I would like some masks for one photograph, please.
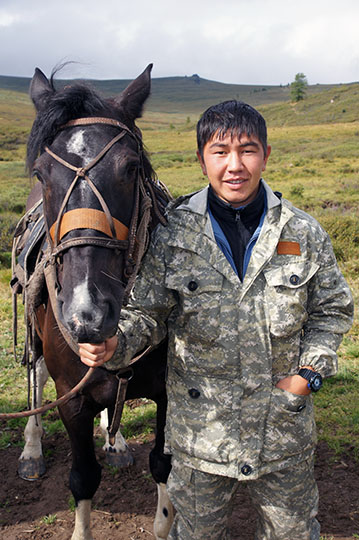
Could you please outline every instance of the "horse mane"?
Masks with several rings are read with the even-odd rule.
[[[74,119],[92,116],[99,116],[117,119],[126,124],[136,135],[140,142],[143,155],[143,161],[146,177],[155,179],[156,175],[151,165],[146,151],[143,147],[141,130],[131,120],[125,116],[125,111],[120,112],[114,98],[103,98],[89,83],[77,82],[59,89],[55,87],[54,76],[57,70],[52,73],[49,83],[51,88],[44,100],[44,106],[38,111],[27,142],[27,149],[26,168],[31,173],[35,159],[43,152],[45,147],[51,144],[62,125]]]

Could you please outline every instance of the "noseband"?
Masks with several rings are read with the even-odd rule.
[[[66,161],[45,146],[45,151],[54,159],[67,168],[75,172],[75,176],[63,200],[56,220],[48,231],[50,239],[51,251],[48,261],[55,265],[58,259],[59,254],[72,247],[89,245],[125,251],[125,259],[124,280],[127,284],[126,290],[127,296],[135,278],[141,260],[148,243],[149,235],[148,228],[151,217],[151,209],[153,205],[156,210],[155,196],[149,180],[145,178],[143,163],[142,143],[139,137],[124,124],[116,120],[109,118],[94,117],[73,120],[62,126],[61,130],[73,127],[97,124],[106,124],[116,127],[121,130],[99,153],[87,166],[78,168]],[[129,228],[111,215],[108,205],[88,175],[88,171],[96,165],[118,141],[122,139],[128,133],[136,142],[141,162],[136,180],[134,208]],[[79,208],[65,212],[66,205],[80,177],[85,179],[100,203],[102,210],[97,210],[90,208]],[[107,237],[89,236],[79,236],[65,240],[61,240],[67,233],[79,229],[92,229],[102,232]],[[163,222],[164,218],[156,213],[157,218]]]

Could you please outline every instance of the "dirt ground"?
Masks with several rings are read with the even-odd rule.
[[[74,515],[69,506],[70,492],[68,486],[68,477],[71,457],[69,444],[66,435],[45,436],[43,444],[44,452],[47,457],[47,473],[39,481],[29,482],[20,479],[17,474],[17,461],[22,449],[12,446],[0,452],[0,540],[38,540],[46,539],[67,540],[71,538],[74,521]],[[92,525],[95,540],[153,540],[152,525],[156,504],[156,489],[149,472],[148,459],[151,444],[133,440],[129,443],[135,459],[135,465],[129,469],[116,473],[105,465],[102,450],[98,449],[99,460],[103,467],[102,481],[93,502]],[[332,452],[323,443],[318,446],[316,465],[316,475],[321,495],[319,517],[323,536],[328,539],[345,540],[359,537],[359,466],[350,456],[350,448],[347,455],[335,459]],[[255,516],[244,487],[238,493],[234,512],[231,521],[232,540],[253,540]],[[45,516],[50,516],[46,521]]]

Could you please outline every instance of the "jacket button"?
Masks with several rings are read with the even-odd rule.
[[[290,279],[289,280],[292,285],[296,285],[298,284],[300,280],[299,276],[298,276],[294,274],[290,277]]]
[[[250,475],[253,471],[252,467],[249,465],[245,464],[241,469],[242,474],[246,476]]]
[[[198,288],[198,284],[197,282],[192,280],[188,284],[188,289],[193,292],[194,291]]]
[[[191,398],[196,399],[198,399],[200,396],[200,391],[194,388],[188,390],[188,394],[189,394]]]

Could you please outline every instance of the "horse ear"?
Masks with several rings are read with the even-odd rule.
[[[153,65],[154,64],[149,64],[143,72],[133,81],[122,92],[116,100],[116,104],[133,120],[141,116],[144,104],[150,93],[151,87],[151,80],[150,75]]]
[[[35,72],[30,85],[30,96],[38,112],[44,107],[46,101],[46,97],[51,93],[53,93],[53,89],[49,81],[42,71],[36,67]]]

